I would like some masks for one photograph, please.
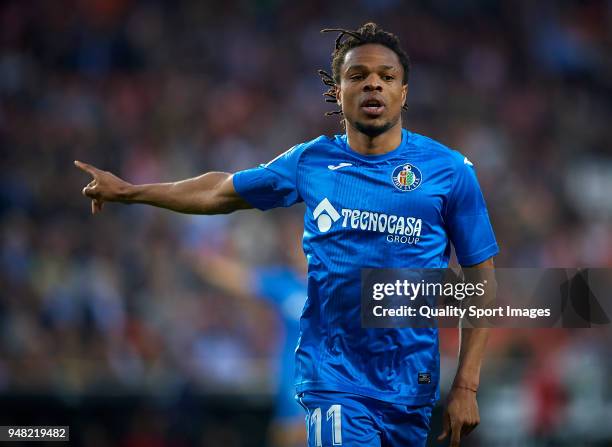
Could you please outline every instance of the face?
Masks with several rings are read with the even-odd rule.
[[[366,44],[350,50],[346,55],[340,71],[340,84],[337,93],[337,99],[348,125],[371,137],[378,136],[400,122],[402,106],[405,102],[407,94],[407,85],[403,84],[403,68],[397,55],[394,51],[382,45],[376,44]]]

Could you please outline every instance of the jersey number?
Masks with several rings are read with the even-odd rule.
[[[341,405],[336,404],[331,406],[330,407],[326,414],[328,422],[331,418],[332,430],[332,439],[333,445],[342,445],[341,424]],[[322,447],[322,423],[321,418],[322,412],[320,407],[314,410],[310,416],[309,431],[310,433],[310,429],[314,424],[315,446],[318,447]]]

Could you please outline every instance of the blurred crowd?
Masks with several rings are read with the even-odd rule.
[[[143,206],[108,205],[94,218],[79,191],[90,179],[71,165],[74,159],[84,160],[135,183],[177,180],[212,170],[237,171],[266,161],[295,144],[322,135],[342,132],[337,117],[323,116],[335,106],[325,103],[317,68],[329,69],[334,37],[318,32],[325,27],[357,27],[369,19],[398,34],[413,62],[404,126],[461,151],[475,164],[501,250],[495,263],[505,267],[609,267],[612,262],[612,7],[611,1],[427,1],[287,2],[279,0],[172,1],[78,0],[29,3],[13,0],[0,7],[0,394],[50,392],[71,394],[120,392],[171,393],[188,386],[203,393],[259,393],[274,386],[270,366],[282,335],[273,310],[265,305],[247,305],[216,289],[198,274],[194,260],[214,251],[252,265],[281,262],[284,248],[277,236],[284,215],[245,210],[230,216],[183,216]],[[482,381],[483,424],[472,442],[490,446],[503,437],[503,446],[571,445],[612,439],[612,374],[610,329],[572,331],[495,331]],[[456,331],[442,332],[445,387],[455,366]]]

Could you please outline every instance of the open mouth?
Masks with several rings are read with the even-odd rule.
[[[365,100],[361,103],[361,108],[367,115],[377,116],[383,113],[385,107],[384,102],[378,99],[373,98]]]

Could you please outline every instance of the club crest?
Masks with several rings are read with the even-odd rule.
[[[422,175],[419,169],[415,166],[409,163],[405,163],[398,166],[393,170],[392,179],[394,186],[401,191],[411,191],[417,188],[422,183]]]

